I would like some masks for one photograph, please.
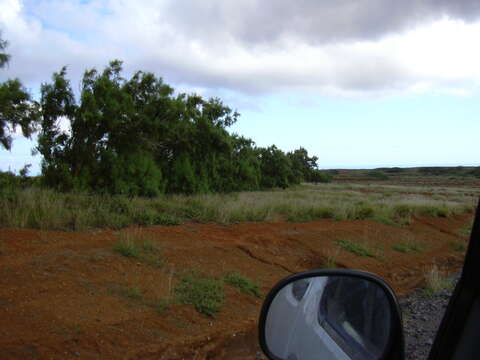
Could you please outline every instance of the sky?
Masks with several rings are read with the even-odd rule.
[[[9,43],[7,51],[12,57],[8,66],[0,71],[0,82],[18,76],[34,97],[38,97],[40,85],[50,80],[52,74],[66,64],[73,88],[77,89],[83,71],[92,68],[102,69],[111,59],[123,60],[126,75],[138,70],[152,71],[180,91],[221,98],[225,104],[242,114],[230,131],[249,137],[260,146],[276,145],[286,152],[302,146],[318,158],[319,168],[371,168],[387,166],[480,166],[480,46],[480,0],[408,0],[398,1],[376,0],[195,0],[0,0],[0,33]],[[16,134],[11,151],[0,150],[0,170],[18,170],[27,163],[32,163],[32,173],[39,173],[41,157],[30,155],[35,142]]]

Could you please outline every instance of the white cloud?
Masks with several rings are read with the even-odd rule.
[[[480,25],[470,13],[476,11],[475,2],[465,1],[450,6],[448,2],[426,2],[420,7],[410,0],[403,10],[385,7],[385,2],[363,0],[364,8],[353,6],[353,2],[339,1],[337,6],[303,0],[300,6],[293,8],[292,21],[286,21],[290,2],[279,1],[276,10],[258,1],[209,1],[201,2],[182,1],[110,0],[76,1],[44,0],[36,1],[0,0],[0,25],[4,38],[10,41],[11,65],[0,77],[17,76],[32,86],[49,79],[52,72],[68,64],[75,88],[84,69],[92,67],[103,67],[111,58],[123,59],[127,70],[150,70],[181,87],[208,93],[220,89],[248,94],[262,92],[303,91],[334,96],[422,92],[448,92],[454,94],[467,94],[476,89],[480,76],[479,66],[480,54],[475,42],[480,36]],[[337,18],[329,19],[336,11]]]

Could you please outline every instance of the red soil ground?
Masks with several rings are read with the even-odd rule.
[[[160,249],[164,265],[156,267],[135,259],[124,257],[113,250],[119,233],[111,231],[76,233],[0,229],[0,359],[254,359],[257,351],[256,325],[262,300],[226,285],[226,301],[215,319],[198,313],[192,306],[173,304],[165,312],[159,312],[151,305],[169,296],[183,271],[193,269],[212,276],[220,277],[235,270],[259,283],[264,295],[281,278],[294,272],[325,267],[327,256],[335,254],[338,267],[370,271],[380,276],[393,286],[397,294],[403,294],[422,285],[425,270],[435,264],[447,272],[461,269],[464,253],[453,250],[452,243],[465,242],[468,237],[457,231],[472,222],[470,214],[448,218],[416,218],[409,227],[399,228],[368,221],[337,222],[328,220],[299,224],[281,222],[275,223],[249,223],[226,226],[207,224],[188,224],[172,227],[154,227],[122,230],[140,232],[151,237]],[[360,257],[344,250],[338,251],[337,240],[367,242],[370,246],[379,248],[379,258]],[[426,250],[418,254],[403,254],[392,249],[393,244],[414,239],[424,245]],[[130,299],[118,289],[139,288],[143,295],[141,300]]]

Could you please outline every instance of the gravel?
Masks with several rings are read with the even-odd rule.
[[[451,295],[452,289],[444,290],[432,295],[426,295],[422,289],[407,295],[398,298],[402,312],[404,328],[405,342],[405,359],[425,360],[428,356],[438,329]],[[459,280],[459,274],[452,277],[453,285]]]

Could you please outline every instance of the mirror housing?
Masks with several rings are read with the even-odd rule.
[[[259,321],[259,343],[265,355],[271,360],[307,360],[312,359],[335,360],[404,360],[404,341],[401,316],[398,303],[392,289],[381,279],[370,273],[352,270],[313,270],[292,275],[282,280],[274,286],[267,296],[263,304]]]

